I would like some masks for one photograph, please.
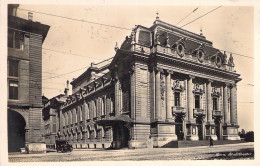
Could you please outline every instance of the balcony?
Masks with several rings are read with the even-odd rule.
[[[172,113],[175,114],[186,114],[186,109],[183,107],[179,106],[176,106],[172,107]]]
[[[217,110],[213,110],[213,116],[217,117],[218,116],[223,116],[222,111]]]
[[[205,115],[205,110],[198,108],[193,109],[194,113],[193,111],[194,115],[195,116],[205,116],[206,114]]]

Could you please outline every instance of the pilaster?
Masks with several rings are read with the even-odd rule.
[[[158,68],[154,68],[156,69],[155,74],[155,92],[156,90],[155,97],[156,95],[155,99],[156,97],[155,103],[156,101],[155,112],[155,120],[160,120],[162,119],[161,114],[161,99],[160,84],[160,78],[161,70]]]
[[[230,116],[228,108],[228,93],[227,95],[228,88],[228,84],[225,84],[223,87],[223,101],[224,115],[224,122],[226,125],[230,125]]]
[[[169,121],[173,121],[172,114],[172,108],[173,104],[171,98],[171,92],[172,94],[171,85],[171,74],[173,74],[173,72],[171,71],[167,71],[166,82],[166,120]]]

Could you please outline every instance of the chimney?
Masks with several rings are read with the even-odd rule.
[[[33,21],[33,13],[32,12],[28,12],[28,20]]]
[[[65,96],[68,96],[69,88],[69,81],[67,80],[66,84],[67,82],[67,86],[64,91]]]

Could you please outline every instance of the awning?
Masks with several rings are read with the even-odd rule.
[[[131,118],[127,115],[122,114],[116,117],[112,117],[108,119],[104,119],[96,121],[96,124],[103,126],[113,126],[117,124],[119,124],[128,125],[132,123],[132,122]]]

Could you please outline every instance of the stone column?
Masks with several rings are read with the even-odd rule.
[[[172,105],[171,94],[172,93],[171,86],[171,74],[174,74],[170,71],[166,71],[168,72],[168,74],[166,78],[166,119],[169,121],[173,120],[172,119],[172,110],[171,108],[173,104]]]
[[[207,88],[207,94],[206,92],[207,96],[207,123],[209,124],[213,124],[212,113],[213,112],[212,103],[211,91],[212,87],[211,89],[211,84],[212,80],[208,80],[207,86],[206,90]]]
[[[223,101],[224,115],[224,123],[226,124],[230,124],[230,115],[228,109],[228,93],[227,95],[228,88],[228,84],[225,84],[223,87]]]
[[[161,120],[161,97],[160,88],[161,90],[160,83],[160,73],[161,73],[158,69],[157,67],[157,69],[155,79],[155,88],[156,90],[155,89],[156,93],[155,91],[156,98],[155,96],[156,100],[155,98],[156,105],[155,110],[155,119],[157,120]]]
[[[102,100],[103,104],[103,108],[101,108],[105,111],[103,111],[105,116],[106,114],[107,116],[107,95],[104,95],[103,99]]]
[[[116,78],[115,81],[115,116],[118,116],[120,113],[120,103],[119,94],[120,96],[119,89],[119,85],[120,87],[118,78]]]
[[[134,73],[135,68],[133,65],[130,71],[129,70],[130,76],[130,88],[131,104],[131,113],[130,113],[132,118],[135,120],[136,120],[135,113],[136,115],[135,109],[136,111],[135,106],[135,101],[136,103],[135,98],[135,89],[136,91],[135,84],[135,71]]]
[[[188,118],[189,122],[194,122],[193,110],[194,106],[194,96],[192,91],[193,89],[193,85],[192,81],[194,77],[195,76],[189,76],[187,83],[187,91],[188,107]]]
[[[236,84],[233,84],[230,90],[230,104],[231,102],[230,109],[231,107],[230,111],[231,109],[230,114],[230,118],[231,124],[237,125],[237,91]]]

